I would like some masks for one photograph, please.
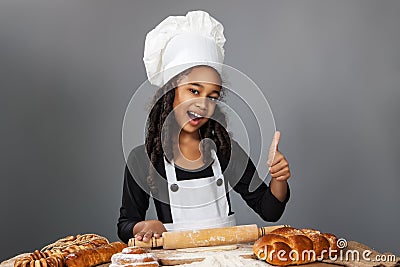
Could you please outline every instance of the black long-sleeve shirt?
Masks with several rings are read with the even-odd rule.
[[[290,196],[288,187],[286,200],[282,202],[277,199],[271,192],[269,186],[262,182],[260,186],[252,192],[248,191],[251,179],[260,179],[253,163],[247,154],[238,143],[232,140],[231,159],[225,158],[217,152],[217,156],[224,176],[227,193],[227,198],[229,206],[229,214],[233,214],[229,196],[229,192],[228,183],[245,201],[263,220],[267,221],[276,222],[282,215]],[[147,181],[149,166],[150,163],[144,144],[133,149],[128,158],[124,176],[122,203],[120,210],[120,216],[118,220],[118,235],[121,240],[127,243],[129,239],[133,237],[133,228],[137,222],[145,220],[146,212],[149,206],[150,190]],[[170,208],[164,162],[165,161],[161,160],[156,164],[155,169],[159,175],[155,180],[158,191],[155,193],[154,202],[158,218],[162,223],[173,223]],[[208,167],[197,171],[181,169],[175,165],[177,180],[183,180],[200,178],[213,176],[214,175],[210,164]]]

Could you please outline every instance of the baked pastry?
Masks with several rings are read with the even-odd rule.
[[[108,244],[97,247],[87,249],[72,253],[68,254],[65,258],[65,264],[69,267],[89,267],[94,266],[105,263],[110,262],[112,255],[121,252],[125,247],[126,249],[126,244],[121,242],[114,242],[109,244]]]
[[[327,259],[330,255],[333,256],[338,254],[339,250],[337,246],[337,239],[335,235],[318,231],[313,229],[298,229],[290,227],[283,227],[274,230],[270,233],[258,239],[253,246],[253,253],[259,258],[273,265],[284,266],[296,264],[304,264],[320,260]]]
[[[27,256],[17,259],[14,263],[14,267],[28,267],[32,266],[37,267],[60,267],[64,266],[64,259],[62,255],[58,253],[50,251],[51,250],[40,251],[36,250],[36,251],[32,253]]]
[[[109,244],[109,242],[106,238],[96,234],[79,234],[75,236],[68,236],[64,238],[60,239],[55,242],[44,247],[41,251],[50,250],[60,252],[65,256],[71,253],[79,251],[85,249],[97,247],[104,245]]]
[[[124,249],[121,252],[113,255],[111,259],[111,263],[109,267],[157,267],[159,266],[157,257],[147,249],[138,247],[128,247]]]
[[[75,236],[69,236],[60,239],[53,243],[46,246],[39,251],[37,250],[30,254],[15,261],[14,267],[58,267],[65,266],[66,258],[70,255],[67,265],[72,266],[93,266],[105,262],[109,262],[113,254],[121,251],[127,246],[122,242],[114,242],[118,244],[109,244],[109,242],[106,238],[96,234],[85,234],[81,235],[79,234]],[[82,265],[74,265],[75,262],[82,263],[82,258],[87,261]],[[94,254],[99,255],[95,257],[91,255]],[[91,250],[96,250],[96,252],[90,251]],[[88,252],[82,252],[88,250]]]

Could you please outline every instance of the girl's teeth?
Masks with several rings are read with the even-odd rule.
[[[201,118],[202,116],[194,112],[190,112],[192,115],[198,118]]]

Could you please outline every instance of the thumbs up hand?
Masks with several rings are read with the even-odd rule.
[[[278,146],[280,138],[280,132],[276,131],[271,144],[269,151],[267,163],[269,167],[269,171],[273,180],[280,181],[285,181],[289,179],[290,177],[290,170],[288,161],[286,159],[282,153],[278,150]]]

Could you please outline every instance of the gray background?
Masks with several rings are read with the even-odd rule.
[[[121,129],[125,109],[134,91],[146,78],[142,60],[145,33],[169,15],[183,15],[189,10],[202,9],[208,11],[225,25],[226,43],[226,63],[246,73],[265,91],[275,116],[277,127],[282,133],[280,148],[288,158],[292,171],[291,187],[292,197],[280,222],[297,227],[312,227],[364,243],[381,251],[391,251],[400,256],[399,206],[400,202],[398,164],[400,157],[399,129],[400,99],[400,1],[177,1],[35,1],[1,0],[0,5],[0,108],[1,124],[0,177],[1,244],[0,260],[22,252],[31,251],[66,235],[89,232],[96,232],[116,241],[116,222],[120,204],[124,163],[121,142]],[[240,224],[255,223],[267,226],[235,196],[233,202]]]

